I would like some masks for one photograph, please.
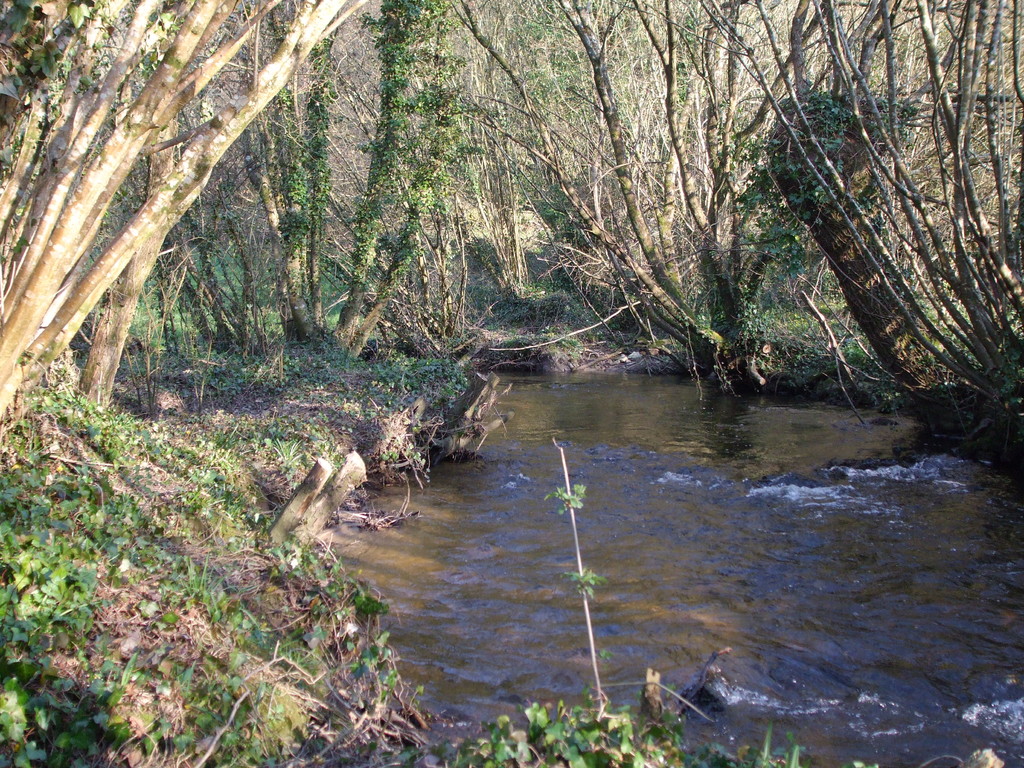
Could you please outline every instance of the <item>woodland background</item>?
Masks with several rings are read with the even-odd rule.
[[[194,359],[222,353],[271,356],[286,343],[331,339],[354,355],[374,341],[416,356],[449,357],[482,347],[475,328],[515,324],[500,308],[564,293],[553,302],[613,331],[665,342],[696,374],[756,388],[809,353],[833,358],[831,377],[851,383],[882,370],[939,430],[980,437],[991,452],[1015,455],[1021,437],[1022,293],[1021,283],[1022,167],[1019,8],[1007,2],[694,2],[623,0],[582,3],[322,0],[318,2],[15,2],[0,22],[1,251],[0,406],[6,409],[70,345],[84,360],[82,387],[98,402],[108,401],[128,337],[149,366],[167,351]]]

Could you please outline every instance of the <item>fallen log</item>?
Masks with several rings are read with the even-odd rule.
[[[479,375],[472,376],[467,389],[446,409],[441,426],[435,433],[431,442],[430,465],[435,464],[446,458],[477,451],[489,432],[505,425],[514,414],[512,410],[502,413],[497,410],[496,403],[499,397],[508,392],[508,388],[499,391],[500,378],[492,372],[486,378]]]
[[[359,454],[354,451],[349,453],[342,467],[336,471],[328,459],[318,458],[309,472],[282,511],[270,532],[271,541],[276,544],[283,543],[291,534],[307,541],[315,538],[330,521],[331,517],[342,505],[350,493],[366,480],[366,466]]]

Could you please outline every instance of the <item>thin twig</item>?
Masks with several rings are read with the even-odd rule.
[[[251,691],[247,688],[244,693],[236,701],[229,716],[228,720],[215,734],[211,743],[203,756],[192,768],[201,768],[207,762],[214,752],[220,740],[232,724],[242,703],[249,697]]]
[[[292,667],[296,672],[302,676],[308,685],[314,686],[327,676],[328,672],[325,671],[318,675],[314,676],[290,658],[283,656],[275,655],[275,658],[271,660],[270,664],[281,662],[285,663]]]
[[[587,595],[585,588],[581,588],[581,594],[585,616],[596,689],[600,708],[603,710],[605,699],[602,689],[599,672],[595,639],[592,624]],[[577,564],[582,587],[584,573],[575,515],[573,507],[566,499],[565,507],[569,513],[572,526]],[[560,453],[567,495],[571,495],[572,491],[564,450],[553,437],[553,442]]]
[[[66,464],[78,466],[92,467],[113,468],[115,464],[95,461],[86,461],[73,459],[61,455],[51,454],[51,458]]]
[[[921,764],[918,768],[927,768],[937,762],[944,760],[949,760],[953,761],[953,765],[960,766],[964,765],[964,760],[952,755],[942,755],[930,759]]]
[[[612,314],[592,325],[569,333],[555,339],[532,345],[517,348],[499,347],[491,347],[488,351],[499,352],[510,352],[525,351],[555,344],[569,338],[586,332],[606,323],[624,311],[640,302],[632,302],[615,310]]]
[[[829,348],[833,355],[837,374],[837,381],[846,399],[851,410],[863,426],[866,422],[856,407],[844,381],[843,371],[846,370],[847,376],[852,381],[852,373],[839,344],[826,318],[806,292],[801,290],[800,295],[805,304],[815,317],[826,336]]]

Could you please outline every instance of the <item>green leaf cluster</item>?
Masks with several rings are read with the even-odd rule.
[[[508,715],[486,725],[487,736],[461,744],[453,764],[455,768],[535,768],[542,766],[577,768],[639,768],[643,766],[677,766],[681,768],[802,768],[801,748],[793,743],[783,748],[773,748],[770,728],[759,750],[743,746],[734,756],[715,744],[694,748],[687,748],[684,730],[685,720],[674,714],[666,713],[662,718],[650,720],[634,714],[629,706],[610,712],[587,701],[571,708],[560,701],[555,708],[533,702],[523,710],[527,727],[518,729]],[[853,763],[847,768],[869,768],[860,763]]]
[[[586,490],[585,486],[580,484],[574,484],[571,493],[563,488],[559,488],[547,495],[545,498],[553,498],[563,502],[558,511],[559,515],[574,510],[582,509]]]
[[[662,719],[646,720],[635,715],[628,706],[609,712],[588,702],[570,707],[560,702],[554,707],[534,703],[525,708],[526,728],[517,728],[509,717],[503,716],[486,726],[487,734],[484,738],[463,743],[454,762],[455,768],[533,768],[539,766],[579,768],[637,768],[654,765],[669,765],[684,768],[798,768],[800,764],[800,747],[792,746],[782,751],[773,751],[769,734],[760,750],[741,749],[738,756],[731,755],[716,744],[688,750],[684,736],[684,720],[668,712]]]
[[[582,574],[574,571],[567,572],[563,574],[566,578],[575,584],[578,592],[588,598],[593,598],[595,587],[605,584],[607,580],[606,578],[597,574],[589,568],[584,568]]]

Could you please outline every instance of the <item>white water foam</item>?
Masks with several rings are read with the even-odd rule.
[[[851,481],[860,480],[871,480],[909,483],[927,481],[944,486],[947,490],[967,492],[967,484],[947,477],[950,472],[964,466],[966,462],[947,455],[940,455],[926,458],[910,466],[894,465],[863,469],[843,466],[835,467],[834,471],[842,474]]]
[[[793,484],[782,484],[755,487],[748,490],[748,497],[764,497],[782,500],[805,506],[833,507],[842,505],[846,507],[855,495],[854,490],[847,486],[808,486]]]
[[[838,699],[814,699],[798,702],[788,703],[763,693],[758,692],[732,685],[724,681],[719,680],[712,683],[712,690],[729,706],[744,704],[785,715],[800,716],[819,714],[832,710],[840,706],[842,702]]]
[[[893,703],[884,701],[879,695],[861,692],[858,696],[857,701],[858,704],[869,704],[874,705],[881,709],[887,709],[890,705],[895,706]]]
[[[695,477],[691,474],[681,474],[668,471],[654,481],[659,484],[668,484],[686,487],[703,487],[703,482]]]
[[[505,489],[514,489],[525,483],[529,483],[532,482],[531,478],[519,472],[501,487]]]
[[[963,714],[962,719],[972,725],[985,728],[996,732],[1008,739],[1024,744],[1024,699],[996,701],[990,704],[977,703],[967,708]]]
[[[886,701],[876,694],[861,693],[856,700],[856,708],[847,700],[821,698],[789,703],[769,695],[729,684],[719,680],[712,683],[712,689],[729,706],[743,704],[776,713],[781,716],[804,717],[810,715],[818,715],[839,709],[843,710],[851,728],[865,738],[882,738],[923,731],[926,723],[923,718],[917,723],[904,723],[899,728],[887,727],[881,722],[901,708],[893,701]]]
[[[917,715],[896,715],[902,708],[897,702],[884,700],[878,694],[861,692],[856,699],[858,707],[850,712],[851,726],[864,737],[870,739],[900,736],[905,734],[924,732],[928,719]],[[894,716],[903,721],[899,727],[885,727],[884,722]]]

